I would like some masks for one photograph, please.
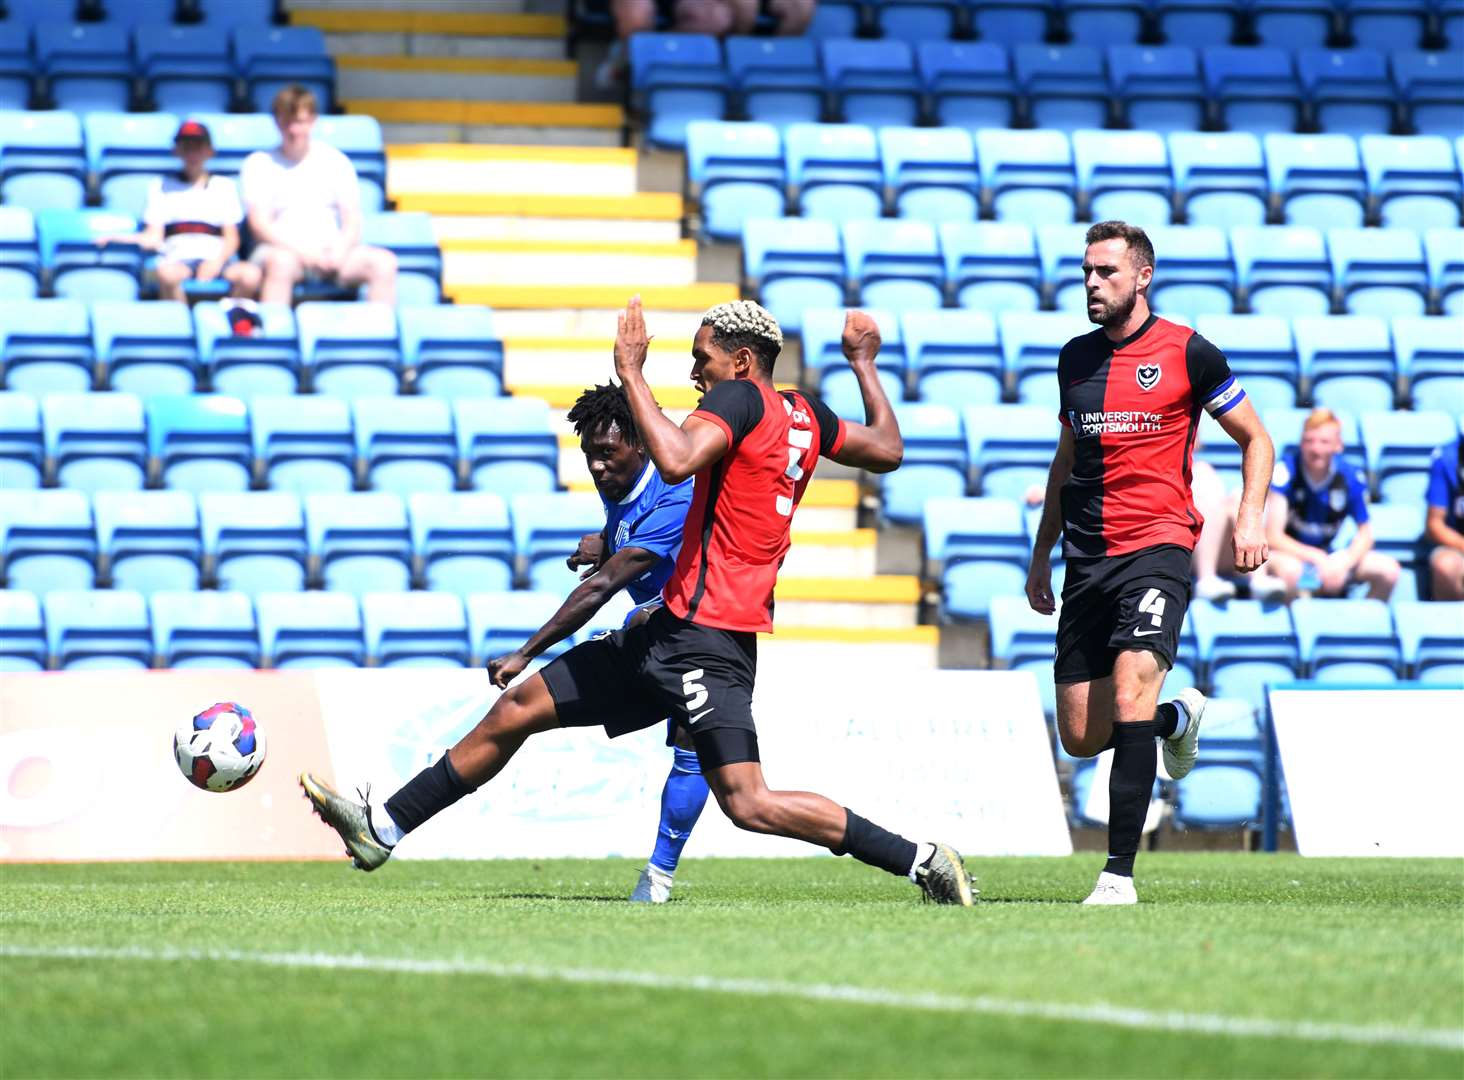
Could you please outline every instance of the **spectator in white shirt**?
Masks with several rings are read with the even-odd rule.
[[[287,86],[276,95],[272,110],[281,134],[281,144],[276,150],[255,152],[246,159],[240,172],[244,198],[255,246],[250,259],[264,274],[259,298],[265,302],[290,303],[295,284],[305,279],[335,282],[344,287],[365,286],[365,300],[395,304],[397,263],[391,251],[362,244],[362,217],[356,172],[347,156],[333,147],[310,138],[319,107],[314,93],[300,86]]]

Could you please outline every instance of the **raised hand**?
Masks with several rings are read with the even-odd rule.
[[[865,312],[856,309],[852,309],[847,312],[842,338],[842,345],[844,354],[851,364],[863,362],[873,362],[878,353],[882,341],[876,321]]]
[[[630,300],[625,311],[617,317],[617,335],[614,348],[614,359],[616,372],[623,382],[628,374],[639,374],[645,363],[651,338],[647,333],[640,296],[634,296]]]

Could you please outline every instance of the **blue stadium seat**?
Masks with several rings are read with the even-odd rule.
[[[699,119],[686,125],[687,174],[692,195],[700,201],[704,233],[711,238],[728,239],[739,236],[743,222],[753,217],[780,217],[784,212],[786,179],[779,130],[768,123],[732,123]]]
[[[1280,316],[1325,315],[1332,309],[1333,276],[1322,233],[1316,229],[1300,226],[1237,226],[1230,231],[1230,239],[1240,283],[1245,290],[1251,312]]]
[[[528,588],[566,594],[577,584],[579,571],[569,569],[564,562],[576,549],[583,535],[604,529],[604,507],[597,494],[586,492],[567,493],[519,494],[509,499],[516,552],[523,561],[523,580]]]
[[[604,606],[590,616],[586,623],[573,636],[573,643],[578,645],[603,632],[612,632],[622,627],[633,606],[631,599],[628,593],[623,590],[610,598]]]
[[[792,124],[785,130],[784,139],[789,183],[797,190],[796,205],[803,216],[823,218],[837,222],[880,217],[883,205],[883,174],[875,135],[870,128],[859,125],[822,125]]]
[[[368,656],[379,667],[415,668],[464,667],[471,662],[467,622],[462,601],[457,596],[447,593],[398,593],[372,592],[360,598]]]
[[[1172,45],[1168,47],[1138,46],[1111,46],[1107,52],[1109,76],[1113,90],[1122,103],[1127,122],[1131,127],[1162,132],[1198,130],[1206,120],[1206,93],[1196,52],[1191,47]]]
[[[85,493],[74,491],[0,490],[0,556],[3,560],[6,587],[43,595],[55,590],[92,588],[96,576],[97,548],[90,503]]]
[[[1005,367],[1010,385],[1014,386],[1018,402],[1034,404],[1057,410],[1059,397],[1056,375],[1058,354],[1067,341],[1092,329],[1084,316],[1071,311],[1027,313],[1015,312],[1002,313],[999,320]]]
[[[210,171],[222,175],[237,176],[244,159],[251,153],[261,150],[272,150],[280,144],[280,134],[272,116],[266,111],[262,113],[242,114],[203,112],[191,114],[193,118],[206,125],[209,129],[215,153],[209,164]]]
[[[931,498],[963,496],[966,490],[967,465],[960,415],[945,404],[912,403],[893,406],[904,443],[904,459],[899,469],[881,478],[882,513],[887,520],[903,525],[920,524],[925,503]]]
[[[496,397],[502,393],[504,347],[495,329],[492,310],[478,305],[398,306],[397,314],[404,364],[415,373],[418,393],[449,400],[459,397]]]
[[[1444,40],[1454,49],[1464,47],[1464,4],[1457,0],[1439,0],[1438,7],[1439,19]]]
[[[367,213],[363,216],[363,243],[390,250],[396,257],[398,265],[397,286],[398,303],[408,305],[436,305],[441,298],[442,257],[432,225],[431,216],[425,212],[405,213]]]
[[[133,74],[129,36],[125,27],[104,24],[48,23],[38,24],[34,30],[35,54],[39,72],[44,76],[48,97],[55,108],[84,112],[95,110],[121,111],[126,109],[130,103]]]
[[[90,305],[96,354],[108,374],[111,387],[146,397],[157,394],[187,394],[195,389],[199,366],[194,327],[187,306],[173,301],[102,301]]]
[[[855,36],[861,29],[863,24],[862,10],[864,6],[863,0],[826,0],[814,9],[813,18],[806,32],[806,36],[816,39],[847,38]]]
[[[1264,689],[1267,684],[1290,681],[1300,673],[1300,660],[1295,634],[1286,607],[1249,600],[1234,600],[1222,605],[1200,599],[1189,608],[1189,621],[1194,628],[1202,660],[1215,696],[1242,698],[1258,708],[1264,704]]]
[[[147,446],[141,400],[128,393],[91,393],[73,394],[52,393],[43,398],[41,405],[48,456],[55,462],[57,484],[93,493],[100,491],[136,491],[144,486],[147,462]]]
[[[557,486],[559,450],[546,401],[532,398],[458,399],[453,402],[454,425],[458,442],[458,455],[469,471],[471,488],[493,492],[506,498],[516,494],[552,492]]]
[[[1030,549],[1019,505],[1003,498],[936,498],[926,502],[923,521],[925,562],[928,576],[934,576],[938,565],[943,597],[943,615],[957,619],[979,619],[987,617],[994,597],[1017,594],[1024,590]]]
[[[1395,609],[1396,625],[1405,661],[1412,677],[1425,683],[1456,687],[1464,684],[1464,602],[1433,602],[1400,603]]]
[[[988,198],[997,220],[1022,223],[1032,227],[1057,222],[1069,222],[1075,219],[1077,186],[1069,140],[1060,132],[983,129],[976,132],[977,157]]]
[[[356,493],[352,494],[314,494],[303,497],[311,555],[319,562],[321,582],[328,591],[348,592],[359,599],[368,592],[398,592],[410,589],[412,565],[411,542],[404,503],[398,495],[385,493]]]
[[[299,387],[301,364],[293,310],[286,304],[259,304],[255,310],[262,324],[247,335],[236,334],[228,321],[228,304],[198,303],[193,309],[199,356],[210,373],[214,390],[247,400],[259,396],[292,395]]]
[[[748,219],[743,226],[742,243],[744,276],[749,290],[778,320],[785,333],[802,333],[803,312],[810,307],[840,307],[845,299],[846,274],[838,226],[831,221],[815,218]]]
[[[302,509],[298,496],[281,492],[253,492],[234,494],[202,494],[198,500],[206,556],[222,591],[241,591],[254,598],[265,592],[299,591],[305,587],[308,548]]]
[[[874,126],[911,125],[919,118],[923,88],[915,70],[914,56],[909,45],[901,40],[867,41],[845,39],[821,41],[820,47],[825,83],[845,123]]]
[[[1233,310],[1237,281],[1226,234],[1222,230],[1208,226],[1163,226],[1147,230],[1157,253],[1157,264],[1149,292],[1149,303],[1157,312],[1167,317],[1176,313],[1188,319],[1207,314],[1227,314]]]
[[[40,602],[33,593],[17,590],[0,590],[0,673],[41,671],[47,667],[48,649]]]
[[[1040,225],[1036,230],[1037,245],[1045,289],[1056,310],[1086,314],[1086,291],[1082,266],[1086,256],[1086,235],[1088,226],[1074,224]]]
[[[507,505],[501,497],[487,493],[463,493],[441,494],[416,493],[408,496],[407,502],[415,554],[421,563],[426,588],[465,597],[472,592],[506,590],[513,587],[515,552]]]
[[[80,122],[75,114],[67,111],[0,112],[0,201],[34,211],[45,209],[79,209],[85,197],[86,161]]]
[[[242,400],[224,395],[186,394],[149,396],[145,401],[149,451],[165,487],[197,495],[206,492],[239,492],[249,489],[252,471],[252,450],[248,412]]]
[[[1264,45],[1291,48],[1319,48],[1327,44],[1334,31],[1336,16],[1332,0],[1252,0],[1253,30]]]
[[[295,312],[301,355],[306,368],[312,372],[312,383],[317,392],[351,400],[360,397],[390,395],[398,392],[401,357],[394,309],[386,304],[309,302],[298,305]]]
[[[31,52],[31,42],[30,21],[11,26],[0,23],[6,32],[0,40],[0,111],[18,111],[27,109],[32,97],[32,77],[34,69],[34,62]]]
[[[1448,229],[1429,229],[1423,235],[1425,254],[1428,263],[1431,289],[1434,295],[1436,308],[1446,315],[1464,315],[1464,228]]]
[[[1002,396],[1002,358],[993,315],[985,311],[940,310],[904,312],[899,319],[910,368],[915,378],[917,399],[941,403],[956,408],[968,405],[996,403]]]
[[[1202,66],[1215,120],[1231,130],[1260,134],[1294,132],[1303,121],[1303,98],[1290,53],[1280,48],[1232,47],[1221,45],[1202,49]]]
[[[252,669],[259,666],[261,656],[253,606],[248,596],[234,592],[163,591],[152,594],[150,604],[154,650],[161,667],[180,669]]]
[[[1045,40],[1056,14],[1058,4],[1052,0],[965,0],[973,30],[979,39],[1009,46]]]
[[[1399,642],[1394,635],[1392,617],[1385,601],[1369,599],[1358,600],[1306,598],[1295,601],[1290,608],[1305,674],[1320,682],[1352,684],[1393,684],[1400,676],[1403,668]]]
[[[1258,826],[1261,816],[1262,772],[1255,762],[1241,758],[1206,756],[1176,787],[1174,818],[1176,826],[1186,829],[1229,829]]]
[[[1421,506],[1424,502],[1433,450],[1455,439],[1459,431],[1458,417],[1442,411],[1362,412],[1359,422],[1368,469],[1379,497],[1386,502]]]
[[[646,135],[655,146],[684,148],[688,121],[721,118],[727,108],[728,82],[717,40],[711,36],[688,34],[641,34],[633,35],[629,44],[632,103],[650,115]]]
[[[771,124],[778,129],[797,122],[818,122],[822,117],[824,96],[823,81],[817,48],[813,38],[771,38],[734,36],[724,39],[728,75],[739,96],[742,113],[751,120]]]
[[[393,396],[377,398],[358,398],[352,406],[357,459],[362,463],[369,486],[375,490],[392,492],[404,498],[413,492],[445,493],[455,489],[457,477],[456,442],[448,403],[438,398]]]
[[[69,299],[10,300],[0,305],[0,361],[3,365],[5,386],[9,389],[38,394],[58,391],[77,392],[89,389],[93,382],[95,356],[86,308],[78,301]]]
[[[941,250],[945,260],[946,276],[959,306],[995,313],[1005,310],[1036,310],[1040,305],[1042,290],[1042,272],[1031,227],[1013,223],[955,221],[939,224]]]
[[[146,602],[140,594],[123,590],[61,591],[50,592],[42,599],[53,668],[65,670],[110,670],[145,669],[151,665],[153,647]]]
[[[1448,140],[1438,136],[1399,137],[1371,134],[1360,137],[1359,144],[1371,196],[1384,226],[1409,228],[1421,232],[1426,229],[1456,227],[1460,221],[1461,183],[1460,169]]]
[[[1315,404],[1357,413],[1369,410],[1388,410],[1394,407],[1397,384],[1397,367],[1387,324],[1384,320],[1371,316],[1347,315],[1328,317],[1299,317],[1293,320],[1293,331],[1303,374]]]
[[[1068,35],[1074,43],[1100,48],[1116,43],[1125,44],[1138,41],[1143,34],[1150,6],[1141,0],[1064,0],[1061,6]]]
[[[1085,194],[1090,216],[1095,220],[1125,220],[1144,227],[1167,225],[1171,219],[1173,184],[1164,138],[1154,132],[1081,130],[1073,133],[1072,144],[1079,188]]]
[[[202,543],[197,509],[192,494],[165,490],[136,492],[99,492],[94,496],[93,507],[100,551],[106,560],[113,587],[131,589],[147,596],[162,590],[185,591],[199,589],[202,557]]]
[[[1032,610],[1024,595],[992,596],[989,614],[992,658],[1008,670],[1031,671],[1035,676],[1045,715],[1052,718],[1055,714],[1055,688],[1052,677],[1058,615],[1044,615]]]
[[[1083,45],[1062,46],[1024,43],[1013,48],[1013,68],[1016,81],[1025,97],[1028,116],[1034,127],[1070,132],[1079,129],[1105,127],[1110,115],[1109,87],[1102,54],[1098,49]]]
[[[39,408],[35,398],[29,394],[11,391],[0,391],[0,491],[17,491],[41,487],[44,477],[45,452]]]
[[[1363,224],[1367,190],[1356,141],[1348,135],[1291,135],[1273,133],[1263,136],[1271,192],[1281,205],[1286,224],[1324,228],[1358,226]]]
[[[1016,117],[1016,88],[1011,74],[1007,49],[991,41],[972,42],[923,41],[916,46],[917,67],[931,100],[933,117],[942,126],[973,130],[985,127],[1008,127]]]
[[[1418,49],[1427,34],[1431,4],[1426,0],[1341,0],[1340,6],[1346,17],[1351,39],[1381,51]]]
[[[133,30],[138,72],[146,82],[151,103],[158,109],[186,113],[201,111],[224,112],[228,110],[234,94],[234,70],[228,34],[218,28],[203,26],[177,26],[142,21]]]
[[[0,206],[0,301],[32,299],[39,293],[41,274],[41,262],[34,218],[30,211],[22,207]]]
[[[272,667],[283,670],[334,667],[356,667],[365,665],[366,650],[360,612],[355,597],[341,593],[313,592],[268,592],[255,596],[255,603],[262,649]]]
[[[812,381],[830,408],[843,418],[862,422],[865,414],[862,399],[854,373],[843,356],[841,341],[846,312],[841,308],[805,309],[803,316],[802,340],[803,350],[802,361],[805,381]],[[893,312],[881,309],[871,309],[867,312],[876,322],[882,338],[882,347],[876,361],[879,379],[886,394],[893,403],[903,399],[906,357],[898,316]]]
[[[979,216],[980,182],[972,139],[968,132],[954,127],[933,129],[925,128],[885,127],[878,132],[886,186],[892,192],[897,216],[937,224],[945,222],[972,221]]]
[[[874,219],[845,222],[841,228],[846,271],[862,306],[889,308],[896,311],[941,308],[944,295],[944,263],[934,227],[926,221]]]
[[[135,233],[139,224],[133,217],[104,210],[70,210],[48,209],[37,212],[37,228],[42,260],[49,271],[52,291],[58,296],[92,302],[103,300],[136,300],[139,294],[143,257],[140,248],[131,243],[110,243],[99,247],[97,239]]]
[[[204,25],[228,28],[240,27],[254,29],[271,25],[280,6],[278,0],[227,0],[223,2],[216,0],[207,0],[201,5]]]
[[[1456,416],[1464,414],[1464,318],[1400,317],[1391,321],[1393,343],[1401,372],[1407,380],[1414,409],[1442,410]]]
[[[1219,43],[1228,43],[1235,39],[1242,10],[1238,5],[1222,0],[1155,0],[1154,13],[1160,33],[1169,44],[1201,49]]]
[[[88,166],[96,177],[102,204],[108,209],[138,218],[143,215],[150,189],[160,176],[178,171],[178,160],[173,154],[173,142],[179,123],[178,117],[171,113],[132,113],[92,112],[82,117]]]
[[[1309,105],[1312,122],[1323,131],[1354,135],[1388,132],[1394,125],[1395,95],[1383,53],[1370,48],[1338,50],[1303,48],[1296,53],[1298,74]]]
[[[321,115],[317,120],[311,135],[345,153],[356,170],[363,211],[370,214],[380,211],[385,207],[386,159],[383,135],[379,121],[372,115]]]
[[[268,112],[278,90],[290,85],[302,85],[315,92],[322,113],[330,112],[334,104],[335,65],[327,50],[323,33],[315,27],[303,26],[281,27],[252,27],[237,25],[232,35],[235,60],[246,84],[248,98],[257,112]]]
[[[1401,603],[1416,600],[1419,594],[1420,538],[1424,531],[1426,506],[1421,498],[1409,503],[1383,502],[1369,507],[1369,523],[1373,532],[1374,550],[1395,560],[1400,564],[1401,572],[1388,599],[1389,606],[1395,609]]]
[[[268,487],[300,496],[313,493],[346,493],[354,487],[356,472],[355,444],[348,402],[335,398],[315,395],[259,396],[249,404],[254,457]]]
[[[1021,506],[1030,485],[1044,485],[1057,446],[1060,428],[1054,412],[1044,407],[1027,405],[987,405],[967,407],[963,412],[963,425],[969,461],[981,495],[1006,498]]]
[[[1240,225],[1257,226],[1264,224],[1267,212],[1268,182],[1260,140],[1248,132],[1208,133],[1172,133],[1168,139],[1170,157],[1180,202],[1190,224],[1229,228]]]
[[[927,41],[950,38],[957,29],[961,0],[878,0],[874,7],[875,26],[881,38],[915,44]]]
[[[1300,368],[1288,320],[1279,316],[1203,314],[1196,321],[1195,329],[1224,353],[1232,371],[1239,378],[1256,409],[1295,406],[1300,379]]]
[[[1328,232],[1327,241],[1335,279],[1346,311],[1352,314],[1392,317],[1424,314],[1427,306],[1428,280],[1422,247],[1417,232],[1407,228],[1369,228],[1365,229],[1333,229]]]
[[[564,593],[527,591],[477,592],[465,598],[470,632],[470,640],[475,662],[481,663],[519,648],[555,614],[564,598]],[[546,662],[567,651],[572,645],[572,641],[563,641],[546,649],[539,657]]]
[[[1394,51],[1390,58],[1393,80],[1398,89],[1399,98],[1407,111],[1413,130],[1418,133],[1456,137],[1460,128],[1460,119],[1464,112],[1464,74],[1448,52]],[[1464,4],[1460,4],[1458,18],[1464,28]],[[1453,49],[1464,47],[1464,41],[1455,41]]]

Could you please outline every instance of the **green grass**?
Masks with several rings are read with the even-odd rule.
[[[1459,1032],[1464,1012],[1464,865],[1457,861],[1303,860],[1294,856],[1147,854],[1140,857],[1141,906],[1124,910],[1076,907],[1098,868],[1099,858],[973,860],[984,898],[975,911],[920,905],[914,887],[847,860],[688,860],[671,904],[653,909],[623,903],[637,868],[628,861],[397,862],[368,877],[335,863],[53,865],[0,867],[0,1076],[440,1076],[444,1075],[1199,1076],[1464,1076],[1464,1052],[1451,1048],[1177,1031],[975,1011],[913,1007],[911,1000],[864,1004],[742,989],[589,984],[552,976],[568,969],[859,987],[901,995],[933,994],[1340,1025]],[[453,961],[459,970],[430,972],[351,970],[156,956],[167,949]],[[153,958],[17,956],[21,949],[143,949]],[[482,972],[483,965],[527,965],[539,977]]]

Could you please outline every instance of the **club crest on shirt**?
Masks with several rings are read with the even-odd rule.
[[[1135,370],[1136,381],[1141,389],[1146,392],[1152,390],[1159,382],[1163,371],[1158,363],[1138,365]]]
[[[1332,510],[1339,512],[1347,508],[1348,502],[1348,493],[1345,488],[1339,487],[1334,489],[1330,492],[1329,499]]]

